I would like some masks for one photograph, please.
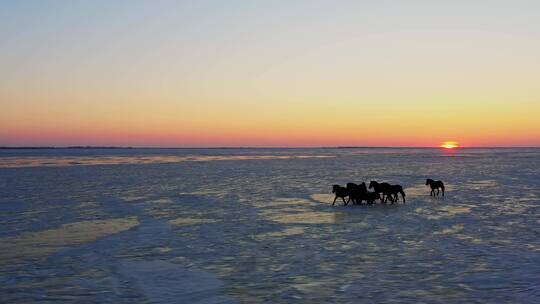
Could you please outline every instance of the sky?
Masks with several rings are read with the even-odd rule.
[[[0,146],[68,146],[75,145],[167,147],[281,146],[438,146],[444,141],[456,141],[462,146],[540,146],[540,1],[414,1],[109,1],[20,1],[0,0]]]

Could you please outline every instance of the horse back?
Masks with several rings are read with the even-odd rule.
[[[434,185],[438,188],[444,188],[444,183],[440,180],[436,181],[435,180]]]
[[[396,192],[395,193],[399,192],[403,192],[403,187],[400,185],[392,185],[391,188],[392,192]]]

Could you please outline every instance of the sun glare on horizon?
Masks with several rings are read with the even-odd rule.
[[[454,141],[444,141],[440,146],[441,148],[450,149],[458,148],[459,147],[458,142]]]

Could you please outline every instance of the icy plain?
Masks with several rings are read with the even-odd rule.
[[[32,302],[163,303],[372,303],[395,302],[454,303],[540,303],[540,149],[410,149],[354,148],[348,149],[102,149],[0,150],[0,303]],[[345,206],[340,202],[332,206],[331,185],[372,180],[404,185],[408,203]],[[430,198],[425,178],[442,179],[447,185],[446,197]]]

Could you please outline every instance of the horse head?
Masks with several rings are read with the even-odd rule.
[[[336,192],[340,187],[340,186],[336,184],[334,185],[333,185],[332,189],[332,193],[336,193]]]
[[[426,181],[425,185],[429,185],[434,182],[433,181],[433,180],[428,178],[427,180],[426,178]]]
[[[375,181],[371,181],[369,185],[369,189],[371,189],[378,186],[378,183]]]

